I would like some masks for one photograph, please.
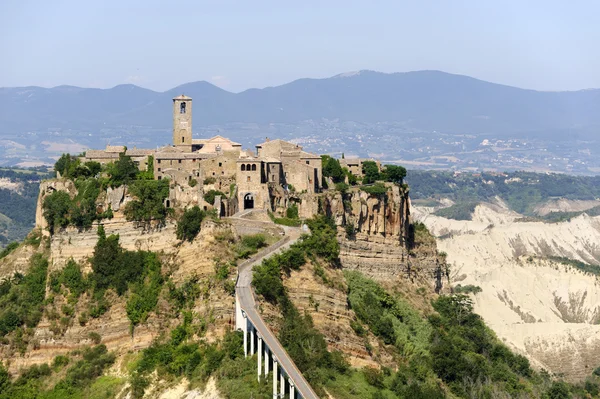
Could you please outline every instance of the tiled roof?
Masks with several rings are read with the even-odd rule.
[[[119,153],[111,152],[107,152],[103,150],[87,150],[86,153],[85,158],[88,159],[118,159],[119,157]]]

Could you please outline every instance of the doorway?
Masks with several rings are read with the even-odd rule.
[[[244,209],[253,209],[254,207],[254,199],[252,193],[249,193],[244,196]]]

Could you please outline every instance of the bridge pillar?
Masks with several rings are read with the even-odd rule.
[[[277,378],[278,365],[277,361],[273,356],[273,399],[278,399],[277,388],[278,383]]]
[[[255,352],[255,342],[254,344],[255,337],[254,330],[252,326],[251,325],[250,332],[250,355],[252,356]]]
[[[246,358],[248,355],[248,335],[247,328],[247,324],[246,322],[246,326],[243,330],[243,336],[244,352]]]
[[[262,374],[262,344],[263,342],[262,337],[259,336],[258,339],[258,380],[260,383],[260,378]]]
[[[269,370],[269,356],[268,349],[266,344],[265,342],[264,349],[264,362],[265,376],[268,376]]]
[[[289,399],[295,399],[295,387],[291,379],[292,378],[288,378],[289,390]]]
[[[285,377],[282,368],[282,372],[280,374],[280,389],[281,397],[283,398],[285,394]]]

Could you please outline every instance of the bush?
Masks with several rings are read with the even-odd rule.
[[[5,335],[24,325],[30,328],[36,327],[42,317],[43,303],[45,298],[48,263],[47,259],[40,254],[34,254],[30,260],[30,266],[27,274],[23,276],[19,274],[15,275],[12,280],[4,281],[0,286],[0,337]]]
[[[19,243],[17,242],[10,242],[0,253],[0,259],[4,258],[17,248],[19,247]]]
[[[208,192],[204,194],[204,200],[211,205],[213,205],[215,200],[215,198],[217,195],[221,195],[222,198],[226,198],[226,196],[223,192],[216,190],[209,190]]]
[[[322,165],[322,172],[323,176],[328,177],[332,179],[334,183],[338,183],[343,181],[345,176],[344,171],[341,166],[338,160],[327,155],[321,155]]]
[[[101,343],[102,339],[101,335],[99,333],[95,332],[91,332],[88,334],[88,338],[90,338],[93,343],[97,345]]]
[[[369,184],[373,183],[381,178],[380,176],[379,169],[375,161],[363,161],[362,164],[363,180],[363,184]]]
[[[286,210],[286,217],[289,219],[297,219],[299,218],[298,207],[296,204],[291,204]]]
[[[382,176],[385,181],[397,183],[402,185],[403,180],[406,176],[407,172],[405,168],[401,166],[393,165],[385,165],[384,170],[383,168]]]
[[[45,197],[43,203],[43,214],[47,222],[50,233],[54,234],[56,228],[63,228],[69,225],[69,212],[71,208],[71,199],[68,193],[61,191],[54,191],[53,193]]]
[[[203,183],[204,185],[208,185],[216,183],[216,178],[214,177],[208,177],[204,179]]]
[[[197,181],[196,179],[190,179],[189,182],[189,186],[193,188],[194,187],[196,187],[198,182]]]
[[[388,190],[388,188],[382,183],[375,183],[374,185],[370,186],[361,186],[360,189],[365,192],[366,192],[371,195],[376,196],[382,196],[386,194]]]
[[[453,288],[453,292],[457,294],[469,294],[471,293],[476,294],[482,292],[482,291],[481,287],[472,285],[468,285],[462,286],[459,284]]]
[[[167,212],[164,203],[169,194],[169,184],[167,180],[140,180],[132,183],[129,188],[135,199],[127,203],[124,210],[127,220],[131,220],[143,222],[157,221],[164,222],[166,218]]]
[[[132,181],[135,180],[139,171],[138,168],[132,160],[131,157],[121,153],[118,160],[113,163],[109,163],[107,166],[107,172],[110,178],[109,183],[111,187],[118,187],[124,184],[128,184]]]
[[[180,218],[177,224],[176,235],[179,240],[186,240],[190,242],[195,238],[200,231],[202,221],[206,215],[204,211],[197,206],[195,206],[190,209],[186,209],[183,214]]]

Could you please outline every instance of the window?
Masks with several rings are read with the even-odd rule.
[[[161,168],[158,168],[159,173],[161,170]]]
[[[219,167],[222,167],[222,163],[220,161],[219,163]]]
[[[256,164],[252,164],[252,168],[251,169],[252,171],[256,171]]]
[[[245,171],[246,170],[246,166],[247,165],[243,164],[241,166],[241,171]]]
[[[162,180],[162,176],[158,176],[158,180]]]
[[[185,141],[185,137],[183,135],[182,137],[182,143],[186,142]]]
[[[251,165],[249,164],[246,165],[246,170],[249,171],[251,171]]]
[[[310,160],[309,162],[307,159],[306,164],[310,164]]]
[[[196,162],[196,159],[194,157],[193,162]]]
[[[251,177],[249,176],[247,176],[247,182],[251,182]]]
[[[186,112],[186,103],[184,102],[183,101],[180,105],[180,114],[185,114]]]
[[[181,164],[182,162],[182,160],[178,160],[178,163]]]

